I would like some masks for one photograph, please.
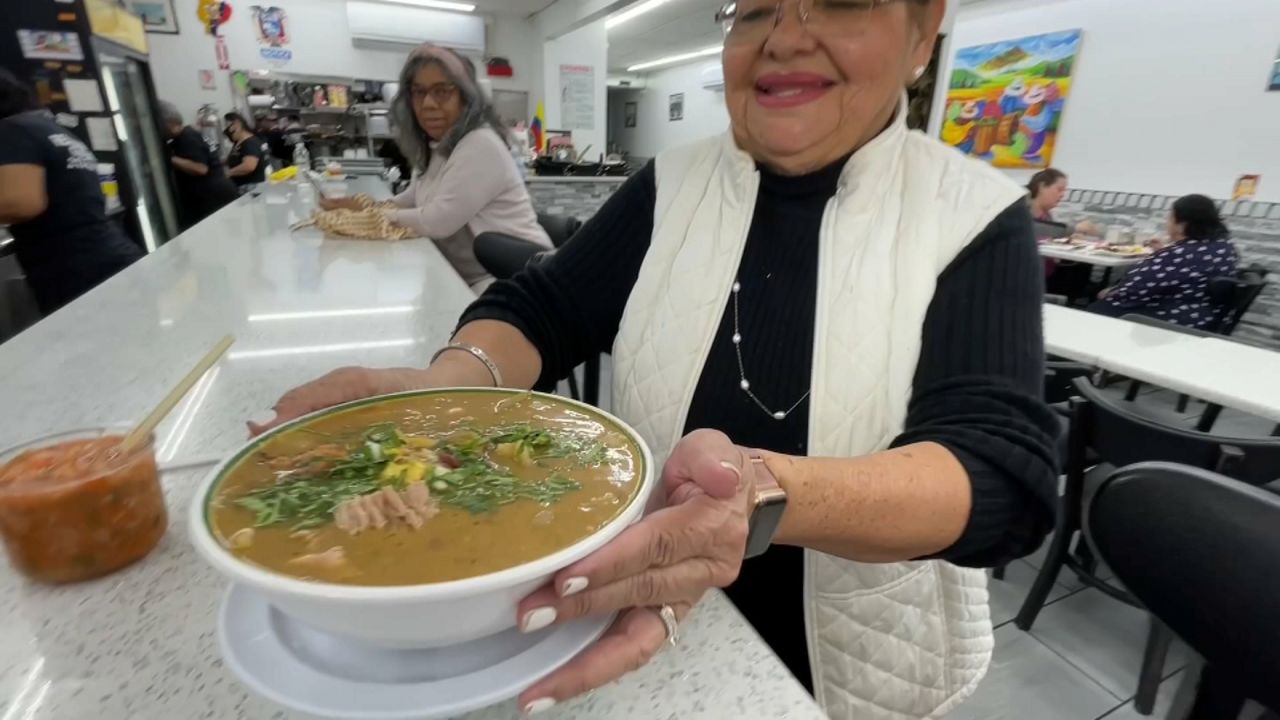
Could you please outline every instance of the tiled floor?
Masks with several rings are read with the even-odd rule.
[[[1086,588],[1069,572],[1060,578],[1030,633],[1019,630],[1012,622],[1038,571],[1048,542],[1036,553],[1009,566],[1004,581],[991,580],[989,587],[996,644],[991,668],[975,695],[946,718],[952,720],[1143,720],[1132,705],[1147,627],[1146,614],[1107,597],[1096,589]],[[1145,386],[1134,406],[1137,411],[1162,421],[1193,427],[1205,405],[1194,400],[1184,414],[1176,411],[1177,395]],[[1192,654],[1182,643],[1175,643],[1167,658],[1153,719],[1165,718]],[[1270,435],[1275,423],[1231,410],[1224,410],[1213,431],[1226,435],[1253,437]],[[611,369],[607,356],[602,367],[601,407],[608,410]],[[1116,386],[1107,391],[1122,396],[1126,386]],[[1110,575],[1104,566],[1099,574],[1105,579]]]

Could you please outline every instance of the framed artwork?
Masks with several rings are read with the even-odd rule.
[[[674,122],[683,120],[684,93],[676,93],[669,96],[669,121]]]
[[[1277,57],[1271,68],[1269,85],[1268,89],[1271,91],[1280,91],[1280,52],[1278,52]]]
[[[1072,75],[1079,54],[1083,33],[1079,30],[1069,30],[957,50],[949,87],[941,135],[944,141],[965,153],[985,160],[997,167],[1040,169],[1051,165],[1066,101],[1071,89]]]
[[[1234,185],[1232,195],[1232,200],[1252,200],[1256,196],[1261,179],[1261,175],[1255,174],[1247,174],[1239,177]]]
[[[638,103],[634,101],[629,101],[624,103],[624,128],[635,128],[636,126],[638,111]]]
[[[174,6],[174,0],[124,0],[128,10],[142,19],[145,30],[150,33],[173,34],[179,34],[177,17]]]

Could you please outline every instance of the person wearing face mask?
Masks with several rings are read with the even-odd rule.
[[[519,696],[525,712],[538,712],[616,679],[679,639],[678,623],[711,588],[722,588],[831,717],[843,720],[895,720],[946,716],[972,693],[987,669],[993,645],[983,570],[1034,552],[1053,525],[1056,505],[1055,417],[1041,400],[1043,279],[1026,191],[991,168],[905,126],[906,88],[925,71],[946,9],[944,0],[738,0],[721,8],[728,133],[665,151],[626,182],[566,245],[510,280],[496,283],[463,315],[454,339],[424,369],[341,369],[291,391],[277,401],[275,423],[354,398],[410,388],[498,384],[523,389],[554,380],[596,353],[613,352],[613,412],[637,428],[661,463],[660,506],[597,552],[567,568],[520,604],[516,620],[525,632],[588,615],[619,613],[607,635]]]
[[[410,55],[400,74],[400,90],[392,102],[399,149],[413,165],[414,179],[406,190],[392,199],[395,208],[386,214],[391,221],[432,239],[466,282],[478,292],[494,281],[475,256],[473,239],[482,232],[497,232],[551,249],[551,241],[538,222],[527,189],[511,155],[505,129],[478,84],[476,70],[471,61],[447,49],[425,44]],[[322,209],[359,208],[361,204],[350,198],[321,200]]]
[[[167,134],[170,162],[173,168],[181,226],[184,231],[238,198],[237,188],[227,177],[215,147],[210,147],[199,132],[185,123],[180,111],[172,103],[161,101],[159,107],[161,120]]]
[[[252,132],[251,127],[246,119],[238,113],[231,112],[224,115],[226,126],[224,134],[232,144],[232,148],[227,157],[226,164],[226,173],[237,186],[241,187],[264,182],[266,178],[267,162],[267,150],[266,143]]]

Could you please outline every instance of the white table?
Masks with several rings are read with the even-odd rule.
[[[1051,353],[1202,399],[1215,404],[1244,411],[1280,422],[1280,353],[1215,337],[1200,337],[1054,305],[1046,304],[1044,308],[1045,348]]]
[[[64,309],[0,347],[0,448],[42,433],[139,418],[220,335],[231,331],[238,339],[233,349],[157,431],[161,460],[170,464],[217,456],[237,447],[246,437],[244,422],[294,385],[341,365],[392,366],[424,362],[430,350],[444,342],[473,296],[429,240],[388,243],[325,240],[314,228],[290,234],[289,225],[310,214],[312,191],[305,187],[283,195],[241,199]],[[0,560],[0,717],[4,720],[83,720],[292,719],[295,715],[248,694],[223,665],[215,641],[215,613],[226,583],[194,555],[186,538],[185,511],[203,468],[165,471],[163,480],[171,516],[169,531],[155,552],[138,564],[102,580],[52,588],[24,582]],[[713,593],[685,623],[682,644],[630,677],[562,708],[555,718],[822,718],[818,707],[720,593]],[[515,718],[513,703],[476,713],[471,720]],[[350,191],[373,190],[371,181],[357,180]]]
[[[1147,256],[1130,257],[1088,248],[1049,243],[1040,243],[1039,248],[1039,254],[1043,257],[1058,260],[1083,263],[1097,266],[1103,268],[1102,284],[1109,287],[1114,269],[1125,269],[1138,263]]]
[[[1049,243],[1042,243],[1038,245],[1040,255],[1047,258],[1085,263],[1111,269],[1131,267],[1149,256],[1124,256],[1088,248]]]

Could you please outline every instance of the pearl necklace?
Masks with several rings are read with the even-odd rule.
[[[740,329],[740,321],[739,298],[741,287],[740,282],[735,280],[732,290],[734,321],[732,340],[739,370],[740,378],[739,387],[760,409],[777,421],[783,421],[809,397],[811,389],[806,391],[803,396],[790,406],[787,410],[772,411],[757,397],[751,389],[751,384],[746,376],[741,349],[742,336]]]

